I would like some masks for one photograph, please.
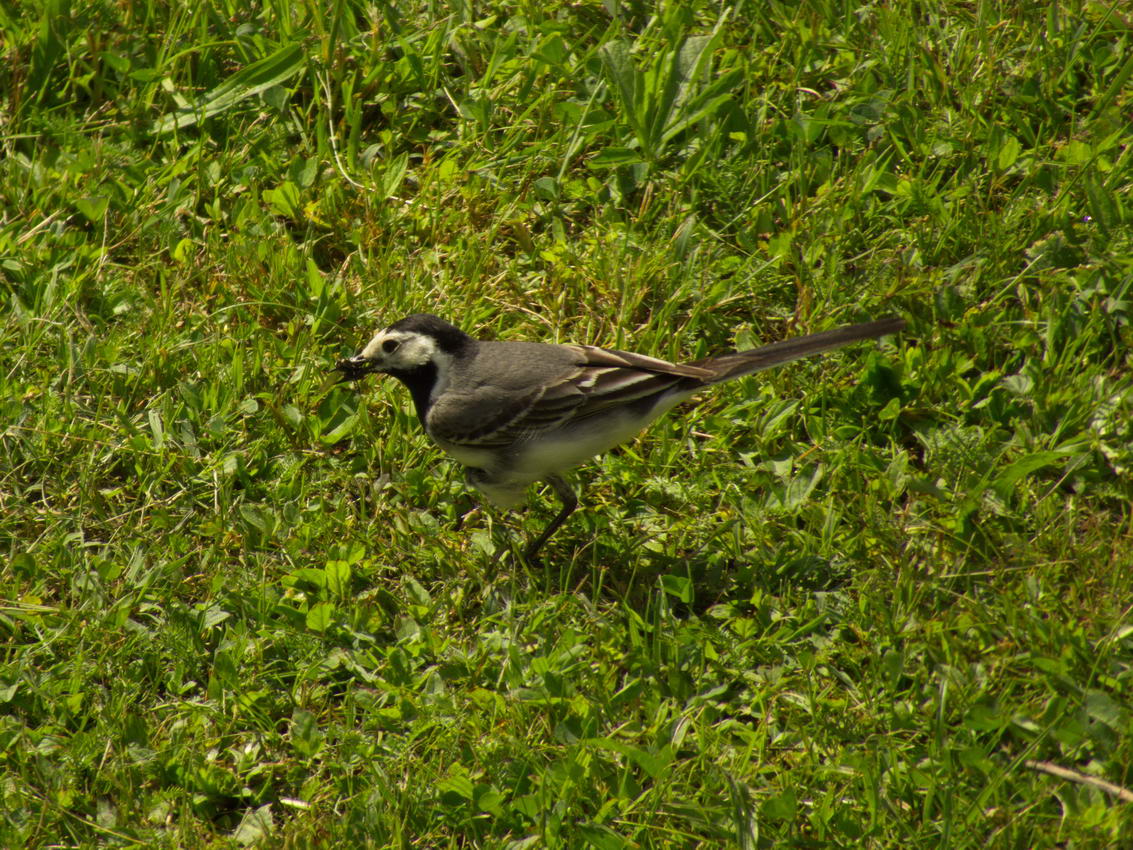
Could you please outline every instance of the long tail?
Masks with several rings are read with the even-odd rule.
[[[838,348],[854,342],[875,338],[899,332],[906,327],[906,321],[898,317],[889,317],[874,321],[840,327],[827,331],[784,340],[754,349],[709,357],[690,364],[714,372],[711,384],[734,379],[801,358]]]

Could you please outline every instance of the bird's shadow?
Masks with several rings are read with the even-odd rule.
[[[662,592],[674,615],[701,615],[720,604],[743,604],[759,594],[781,595],[787,592],[830,592],[849,584],[854,573],[848,562],[766,546],[727,555],[711,546],[711,540],[695,551],[670,553],[648,546],[648,540],[598,534],[588,538],[579,533],[565,533],[533,559],[524,558],[525,533],[512,528],[508,545],[497,552],[492,562],[524,572],[530,581],[541,583],[547,593],[584,594],[596,602],[616,603],[642,610]]]

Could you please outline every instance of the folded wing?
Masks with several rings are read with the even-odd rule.
[[[574,366],[530,392],[519,392],[485,385],[466,393],[447,392],[429,411],[426,424],[431,436],[450,444],[472,448],[504,447],[535,438],[544,432],[558,431],[615,409],[626,411],[638,405],[644,413],[671,394],[686,394],[711,381],[715,373],[698,366],[672,363],[643,355],[580,345],[561,346],[574,355]],[[482,424],[474,431],[468,427],[470,421]]]

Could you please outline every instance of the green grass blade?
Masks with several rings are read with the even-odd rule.
[[[644,77],[633,62],[628,44],[620,40],[608,42],[598,51],[607,77],[613,87],[616,100],[621,107],[621,116],[631,129],[637,141],[642,147],[648,157],[652,157],[653,151],[645,112],[646,104],[645,84]]]
[[[164,116],[152,125],[151,132],[158,136],[190,126],[200,121],[226,112],[241,102],[285,81],[300,72],[307,64],[306,50],[299,44],[290,44],[282,47],[270,55],[241,69],[206,94],[195,104],[186,110]]]

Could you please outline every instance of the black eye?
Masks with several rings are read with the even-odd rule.
[[[382,349],[386,354],[390,354],[397,350],[400,344],[399,340],[391,339],[387,339],[382,344]]]

